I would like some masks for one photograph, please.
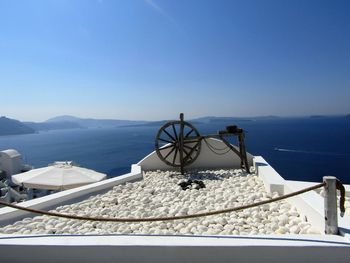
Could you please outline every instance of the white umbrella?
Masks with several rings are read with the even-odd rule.
[[[96,171],[76,166],[73,165],[73,162],[55,162],[53,165],[46,167],[30,170],[30,171],[18,174],[12,176],[12,180],[15,184],[22,185],[27,188],[43,189],[56,190],[65,190],[96,182],[100,181],[106,178],[106,174],[96,172]]]

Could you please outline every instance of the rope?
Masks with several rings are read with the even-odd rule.
[[[341,182],[337,179],[336,182],[336,189],[340,191],[340,200],[339,204],[341,213],[341,216],[343,216],[345,212],[345,188]]]
[[[227,153],[231,150],[230,148],[226,146],[225,148],[216,148],[213,146],[204,138],[204,141],[208,147],[210,151],[212,151],[214,154],[219,155],[223,155]],[[217,152],[216,153],[216,149],[217,151],[221,151],[226,150],[226,151],[221,153]]]
[[[210,144],[208,140],[205,138],[203,138],[207,145],[210,145],[211,148],[215,150],[222,151],[227,149],[228,148],[230,147],[226,146],[223,148],[217,148]]]
[[[270,203],[275,202],[291,197],[311,191],[326,185],[326,183],[324,182],[311,187],[310,187],[278,197],[246,205],[220,210],[209,212],[205,212],[196,214],[179,216],[168,217],[150,218],[118,218],[96,217],[89,217],[63,214],[55,212],[51,212],[35,209],[23,207],[5,202],[0,199],[0,204],[6,206],[17,209],[33,213],[64,218],[70,219],[85,220],[92,221],[115,222],[143,222],[166,221],[195,218],[208,216],[226,213],[238,211],[259,206]]]

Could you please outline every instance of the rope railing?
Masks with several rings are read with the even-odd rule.
[[[189,215],[163,217],[145,218],[122,218],[100,217],[92,217],[73,215],[59,213],[55,212],[51,212],[37,209],[23,207],[19,205],[11,204],[0,200],[0,205],[2,205],[13,208],[37,214],[52,216],[63,218],[80,220],[91,221],[114,222],[146,222],[163,221],[167,221],[187,219],[210,216],[215,215],[226,213],[234,212],[263,205],[279,201],[311,191],[318,189],[318,188],[326,186],[326,181],[313,186],[305,188],[301,190],[297,191],[271,199],[245,205],[236,207],[213,211],[200,213]]]

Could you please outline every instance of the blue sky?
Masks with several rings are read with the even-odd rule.
[[[320,114],[350,114],[350,1],[264,0],[219,1],[193,0],[129,0],[125,1],[51,0],[36,1],[0,0],[0,114],[22,120],[41,121],[54,116],[67,114],[85,117],[152,120],[177,118],[179,112],[184,112],[188,118],[210,115],[225,116],[245,116],[268,115],[294,116]]]

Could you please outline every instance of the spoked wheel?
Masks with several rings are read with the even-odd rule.
[[[189,123],[182,120],[178,121],[172,121],[167,123],[160,128],[156,137],[155,143],[155,147],[158,157],[167,164],[174,167],[181,167],[183,170],[183,167],[192,163],[196,160],[200,152],[201,146],[201,138],[199,132]]]

